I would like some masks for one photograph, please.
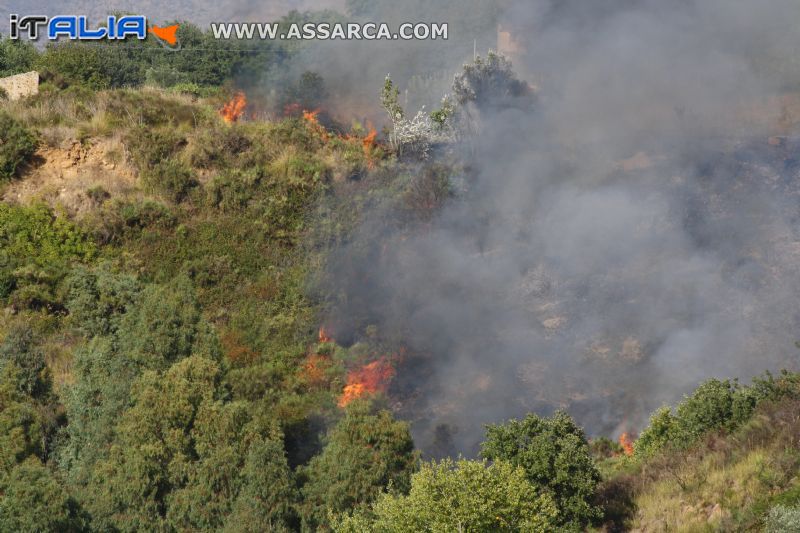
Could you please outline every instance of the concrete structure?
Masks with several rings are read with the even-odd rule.
[[[39,73],[35,71],[31,71],[26,73],[0,78],[0,86],[6,93],[9,100],[16,100],[23,97],[34,95],[38,93],[39,79]]]

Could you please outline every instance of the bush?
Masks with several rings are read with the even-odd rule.
[[[765,523],[765,533],[780,533],[800,531],[800,507],[790,507],[779,505],[772,508],[769,513]]]
[[[676,426],[675,420],[669,407],[664,406],[656,411],[651,417],[649,425],[641,434],[634,444],[634,450],[637,457],[649,457],[659,452],[672,441],[677,439],[675,426]]]
[[[132,130],[125,139],[126,146],[134,163],[140,171],[146,171],[170,158],[183,148],[186,143],[186,139],[171,129],[166,128],[152,129],[144,126]]]
[[[37,144],[37,138],[35,134],[23,126],[6,112],[0,112],[0,180],[9,179],[15,175],[19,166],[29,160],[36,150]]]
[[[349,512],[355,508],[371,504],[389,485],[399,492],[407,492],[410,484],[410,477],[418,465],[407,423],[395,421],[387,410],[372,414],[369,404],[359,401],[349,406],[345,417],[333,428],[328,437],[328,442],[321,454],[314,457],[303,472],[308,480],[302,490],[305,498],[303,517],[304,524],[311,530],[327,526],[329,513]]]
[[[511,420],[504,425],[487,425],[486,439],[481,448],[481,456],[492,461],[504,461],[523,468],[531,485],[552,496],[558,510],[557,524],[569,530],[582,530],[592,521],[601,517],[601,509],[592,503],[600,476],[590,454],[589,447],[583,432],[565,412],[558,412],[551,418],[542,418],[532,413],[522,420]]]
[[[423,464],[421,470],[412,476],[410,493],[406,496],[395,494],[383,495],[373,507],[374,519],[361,512],[334,524],[337,532],[357,532],[370,531],[412,533],[420,531],[455,531],[548,532],[557,530],[556,516],[557,510],[551,496],[539,493],[529,482],[523,469],[502,461],[494,462],[460,460],[456,462],[448,459],[442,461]]]
[[[198,184],[189,168],[183,162],[173,159],[156,164],[152,169],[145,171],[142,175],[143,182],[148,188],[157,192],[176,204],[186,198],[190,190]]]

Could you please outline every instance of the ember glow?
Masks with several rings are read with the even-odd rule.
[[[634,448],[633,441],[630,436],[627,432],[623,432],[619,438],[619,443],[622,448],[625,455],[628,456],[632,456],[634,452]]]
[[[220,116],[228,123],[233,123],[238,121],[244,113],[247,102],[244,92],[239,91],[234,95],[232,99],[223,106],[219,111]]]
[[[388,358],[384,357],[370,363],[358,369],[351,371],[347,377],[347,383],[338,402],[339,407],[344,407],[354,400],[370,395],[386,391],[391,380],[395,374],[395,370]]]

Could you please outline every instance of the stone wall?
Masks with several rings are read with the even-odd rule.
[[[26,73],[0,78],[0,88],[4,89],[9,99],[14,100],[24,97],[37,94],[39,82],[39,73],[35,71],[31,71]]]

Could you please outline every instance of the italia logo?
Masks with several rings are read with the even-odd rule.
[[[25,16],[10,14],[10,28],[9,37],[16,40],[21,38],[23,31],[29,40],[37,40],[41,34],[49,40],[57,40],[63,38],[80,41],[117,40],[125,40],[129,38],[144,40],[151,33],[163,47],[170,50],[180,50],[180,44],[177,37],[178,24],[163,27],[155,26],[148,27],[146,17],[140,15],[108,16],[105,24],[94,27],[90,25],[86,16],[62,15],[51,17],[41,15]]]

